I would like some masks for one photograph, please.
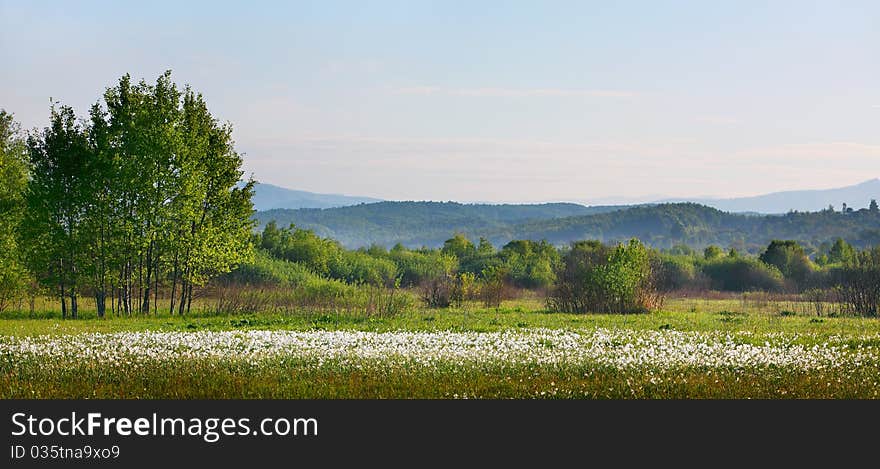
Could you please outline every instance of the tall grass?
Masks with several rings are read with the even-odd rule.
[[[339,312],[369,316],[394,316],[413,307],[412,294],[401,289],[366,285],[350,285],[337,281],[327,281],[321,280],[288,287],[271,286],[261,287],[234,284],[217,288],[214,294],[215,302],[212,312],[216,314],[233,315],[265,313],[280,314],[297,314],[317,312]]]
[[[84,364],[54,373],[47,373],[35,364],[23,364],[14,368],[0,365],[0,398],[172,398],[176,399],[259,398],[527,398],[550,399],[575,398],[621,399],[744,398],[800,398],[829,399],[879,398],[880,392],[877,369],[807,371],[782,368],[770,369],[708,369],[692,368],[650,372],[595,366],[505,366],[501,364],[484,368],[459,369],[452,365],[431,369],[400,367],[379,369],[342,367],[332,363],[317,368],[290,361],[279,361],[268,367],[253,367],[240,363],[182,362],[172,366],[152,365],[135,370],[94,368]]]

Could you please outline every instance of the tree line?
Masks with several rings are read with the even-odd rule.
[[[678,203],[632,206],[583,207],[572,204],[506,205],[499,206],[446,202],[385,202],[324,209],[270,210],[255,214],[261,227],[274,219],[280,227],[291,224],[313,230],[320,236],[334,238],[351,249],[377,244],[390,248],[399,243],[410,248],[439,247],[453,233],[460,232],[475,240],[482,236],[499,247],[516,239],[546,240],[555,245],[566,245],[576,240],[595,239],[608,243],[625,242],[634,236],[651,247],[667,249],[681,243],[700,249],[712,244],[734,247],[740,252],[758,255],[774,239],[797,240],[812,257],[823,242],[841,237],[861,249],[880,244],[880,209],[875,201],[866,197],[862,208],[828,209],[815,212],[793,212],[780,215],[767,215],[726,213],[711,207],[690,203]]]
[[[2,111],[2,187],[0,207],[0,244],[0,269],[7,297],[32,282],[59,298],[63,316],[77,317],[79,299],[84,295],[93,295],[99,317],[109,311],[120,314],[157,312],[160,298],[168,299],[168,311],[182,314],[191,307],[194,288],[235,267],[251,255],[253,181],[240,185],[242,159],[234,148],[231,125],[219,122],[209,111],[203,96],[188,86],[180,90],[167,71],[152,84],[142,81],[134,84],[128,74],[120,78],[116,85],[105,90],[102,100],[91,106],[87,116],[79,117],[71,107],[53,102],[47,127],[22,135],[9,113]]]
[[[253,234],[253,244],[269,257],[303,266],[322,276],[351,283],[416,289],[428,306],[447,306],[469,299],[483,300],[486,306],[497,306],[504,297],[517,289],[537,290],[545,296],[550,309],[571,312],[631,312],[652,310],[660,307],[666,295],[676,292],[700,294],[710,291],[751,292],[755,291],[800,294],[819,291],[851,304],[859,314],[876,315],[875,297],[880,294],[880,256],[878,248],[859,250],[841,238],[822,244],[813,261],[802,245],[793,240],[772,240],[757,256],[711,245],[700,251],[681,244],[662,250],[651,248],[635,238],[623,243],[606,243],[596,240],[577,241],[560,248],[543,241],[513,240],[498,249],[483,237],[475,243],[461,233],[448,238],[440,248],[409,249],[399,243],[390,249],[377,245],[351,251],[337,241],[319,236],[312,231],[292,226],[281,228],[269,221],[262,232]],[[266,276],[246,277],[245,271],[231,274],[239,282],[264,282]]]

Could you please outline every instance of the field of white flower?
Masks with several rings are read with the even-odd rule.
[[[575,330],[535,328],[494,332],[412,331],[370,332],[347,330],[325,331],[258,330],[234,331],[92,333],[22,337],[0,336],[0,382],[8,397],[462,397],[836,397],[878,397],[880,374],[880,335],[817,336],[809,334],[733,332],[709,332],[604,328]]]
[[[806,346],[798,342],[799,336],[778,333],[761,336],[762,343],[756,346],[754,336],[748,332],[724,333],[600,329],[592,331],[576,331],[541,329],[481,333],[475,332],[447,332],[275,331],[131,332],[104,334],[97,333],[61,336],[0,337],[0,357],[9,362],[39,360],[47,366],[66,366],[72,362],[85,362],[98,366],[137,366],[144,363],[208,360],[246,362],[254,365],[286,358],[319,363],[329,361],[351,364],[364,362],[429,366],[442,362],[464,366],[490,363],[516,365],[531,364],[592,364],[620,368],[641,368],[722,367],[726,368],[793,367],[801,370],[861,366],[880,363],[880,349],[871,346],[853,348],[845,344],[852,339],[832,337],[821,343]],[[864,342],[872,344],[874,338],[865,336]]]

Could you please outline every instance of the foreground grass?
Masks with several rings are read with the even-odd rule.
[[[649,372],[601,367],[532,367],[472,369],[443,368],[432,370],[403,368],[366,370],[339,369],[329,366],[316,369],[294,363],[279,363],[271,367],[250,367],[246,365],[232,365],[180,363],[173,367],[148,367],[133,373],[122,369],[108,370],[84,365],[67,369],[57,374],[47,374],[38,369],[0,374],[0,398],[110,398],[137,399],[292,398],[323,399],[348,398],[605,398],[609,399],[778,398],[858,399],[878,397],[880,377],[876,369],[863,368],[846,371],[808,371],[780,368],[748,370],[736,369],[686,369]]]
[[[183,317],[170,315],[96,318],[93,313],[86,312],[80,320],[62,320],[54,314],[36,314],[34,318],[26,313],[0,313],[0,336],[66,335],[91,332],[154,331],[291,330],[431,331],[443,330],[484,332],[531,328],[586,330],[600,327],[645,330],[665,329],[702,332],[712,331],[809,334],[825,337],[832,335],[866,335],[880,333],[880,320],[857,317],[817,317],[813,315],[780,313],[778,304],[762,310],[743,308],[738,301],[679,299],[669,301],[663,311],[646,314],[570,314],[545,312],[540,301],[531,300],[508,302],[501,308],[483,308],[476,305],[435,310],[415,309],[392,317],[370,316],[360,314],[304,311],[293,314],[264,313],[248,315],[222,315],[199,313]]]

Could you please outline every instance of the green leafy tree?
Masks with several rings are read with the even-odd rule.
[[[763,263],[777,268],[786,278],[791,279],[803,286],[803,284],[809,274],[814,270],[811,262],[807,256],[803,247],[797,241],[791,240],[773,240],[759,258]]]
[[[27,273],[23,265],[16,234],[20,226],[26,199],[24,199],[28,173],[27,148],[12,115],[0,108],[0,311],[4,310],[14,298],[23,293]]]
[[[543,288],[551,286],[556,278],[556,270],[561,260],[558,250],[546,241],[536,242],[529,240],[516,240],[504,245],[499,254],[511,280],[515,285],[526,288]]]
[[[488,257],[493,255],[496,253],[496,249],[489,240],[481,236],[477,248],[477,255],[484,257]]]
[[[253,180],[242,183],[241,158],[234,149],[231,125],[219,123],[210,113],[202,96],[188,88],[180,92],[167,71],[152,84],[141,81],[134,85],[127,74],[104,93],[103,100],[91,107],[88,120],[79,122],[70,106],[52,107],[50,126],[27,140],[33,175],[28,185],[26,233],[29,249],[28,259],[42,283],[57,289],[62,300],[62,314],[67,315],[66,297],[70,299],[72,316],[76,316],[78,292],[84,287],[94,293],[99,316],[104,314],[108,295],[111,309],[124,314],[157,312],[160,287],[171,283],[169,309],[182,314],[190,309],[194,288],[248,260],[252,254]]]
[[[632,239],[626,244],[620,244],[612,252],[607,263],[600,271],[600,282],[602,286],[606,304],[602,310],[619,313],[650,310],[655,304],[653,300],[652,265],[649,251],[638,239]]]
[[[28,138],[28,145],[32,174],[28,185],[26,214],[23,227],[28,246],[27,258],[33,272],[37,273],[39,280],[48,287],[56,288],[61,302],[63,318],[68,315],[67,298],[70,302],[70,315],[76,319],[78,313],[78,301],[79,289],[83,283],[83,264],[89,261],[84,258],[83,240],[85,235],[82,222],[90,205],[85,189],[89,183],[88,165],[92,154],[87,133],[77,120],[72,108],[66,106],[52,107],[50,119],[50,126]]]
[[[460,260],[476,256],[477,250],[473,243],[463,234],[457,232],[453,237],[445,241],[441,250],[444,254],[457,256],[456,257]]]
[[[103,108],[96,104],[90,110],[90,119],[87,131],[91,154],[85,168],[88,177],[83,188],[90,207],[83,218],[83,247],[87,261],[83,265],[85,273],[90,277],[98,317],[103,317],[106,313],[108,293],[118,279],[114,269],[122,255],[117,245],[124,232],[119,230],[119,203],[120,183],[116,155],[112,150],[110,133],[106,120],[106,114]]]
[[[701,267],[701,272],[709,281],[712,288],[717,290],[741,292],[754,290],[769,291],[779,291],[784,287],[783,276],[776,267],[768,265],[753,257],[738,256],[740,257],[725,257],[704,263]]]
[[[689,288],[695,288],[703,287],[698,278],[698,272],[695,263],[695,258],[688,255],[680,255],[664,254],[659,257],[658,288],[661,291],[667,292]]]
[[[579,312],[606,312],[621,313],[645,311],[659,306],[662,296],[658,286],[658,263],[654,262],[652,253],[638,240],[632,239],[627,243],[611,248],[597,241],[576,242],[566,254],[558,276],[558,280],[548,298],[548,306],[556,311]]]
[[[443,254],[438,250],[409,250],[401,244],[396,244],[389,252],[388,257],[396,266],[403,286],[419,286],[429,280],[445,274],[446,270],[459,271],[459,263],[457,258]]]
[[[704,249],[704,260],[711,260],[719,258],[724,256],[724,251],[719,247],[715,245],[710,245]]]
[[[857,253],[854,247],[841,238],[837,238],[829,250],[827,256],[827,263],[833,264],[842,263],[847,263],[852,261],[856,258]]]

